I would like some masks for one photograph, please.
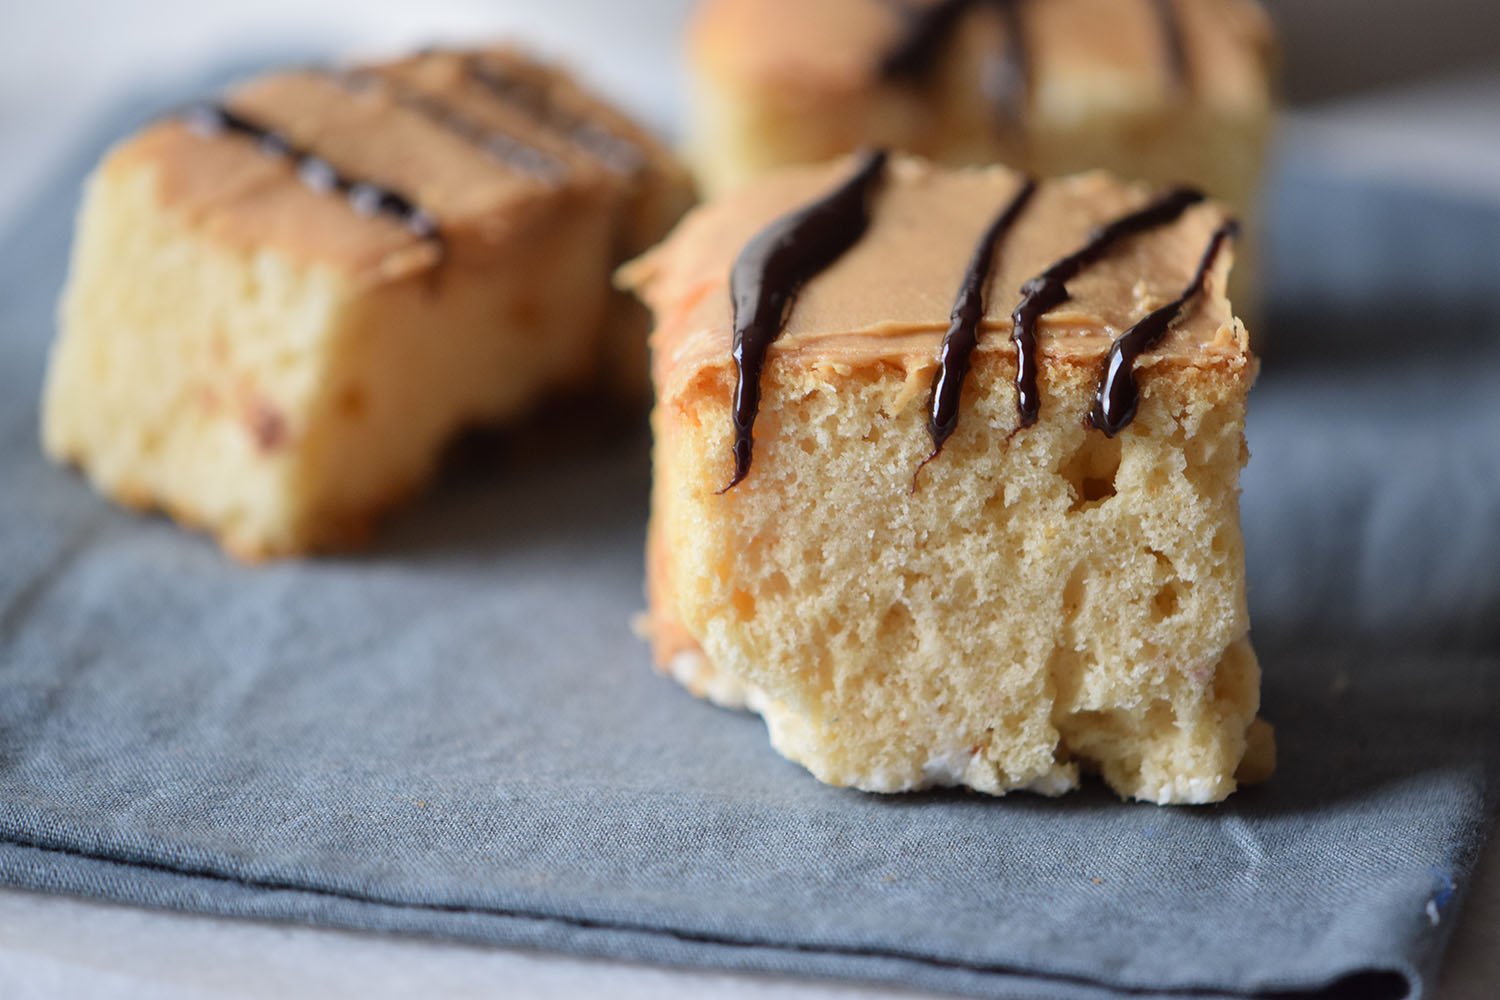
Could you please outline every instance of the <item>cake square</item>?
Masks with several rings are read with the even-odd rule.
[[[111,151],[87,186],[44,397],[42,442],[54,459],[79,465],[102,493],[131,506],[160,509],[211,532],[235,555],[253,559],[338,548],[363,541],[377,516],[425,483],[449,439],[466,426],[512,421],[555,393],[616,391],[642,399],[646,390],[645,313],[609,284],[612,268],[664,234],[693,198],[687,177],[659,142],[559,72],[509,49],[432,53],[344,70],[305,69],[270,74],[149,126]]]
[[[713,195],[779,165],[820,162],[870,145],[905,150],[947,165],[1004,164],[1037,176],[1060,176],[1095,168],[1160,185],[1192,183],[1251,221],[1273,115],[1273,31],[1265,12],[1255,0],[818,0],[705,0],[695,12],[686,43],[690,78],[687,154],[700,182]],[[1237,296],[1251,288],[1243,254]]]
[[[658,666],[704,697],[760,712],[777,749],[824,781],[883,793],[954,784],[996,794],[1019,788],[1060,794],[1091,769],[1122,795],[1162,803],[1215,802],[1270,768],[1270,729],[1258,721],[1259,671],[1249,639],[1236,482],[1247,456],[1242,423],[1256,365],[1224,292],[1234,231],[1222,207],[1187,189],[1161,193],[1098,173],[1036,183],[1004,168],[946,170],[913,158],[869,154],[855,161],[777,171],[692,211],[667,240],[620,275],[653,309],[654,465],[646,625]]]

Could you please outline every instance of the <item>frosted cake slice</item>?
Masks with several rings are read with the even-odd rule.
[[[657,141],[558,71],[506,49],[438,52],[344,70],[298,70],[269,74],[151,125],[113,149],[87,185],[43,403],[43,446],[57,460],[79,465],[102,493],[131,506],[160,509],[211,532],[236,556],[259,558],[328,549],[362,541],[378,514],[423,485],[448,439],[465,426],[510,421],[556,392],[644,391],[644,314],[609,284],[613,267],[658,239],[692,200],[686,176]]]
[[[1256,0],[766,0],[705,0],[696,11],[687,39],[690,90],[687,153],[702,185],[714,195],[778,165],[819,162],[869,145],[904,150],[950,165],[1004,164],[1044,177],[1098,168],[1161,185],[1193,183],[1252,222],[1274,109],[1272,24]],[[1247,301],[1254,284],[1242,258],[1235,293]]]
[[[1060,794],[1093,770],[1121,795],[1162,803],[1212,803],[1271,769],[1271,730],[1257,719],[1260,674],[1248,637],[1237,493],[1246,400],[1256,366],[1224,291],[1236,228],[1223,209],[1190,189],[1154,190],[1095,173],[1036,183],[1003,168],[952,170],[876,152],[826,166],[786,168],[693,211],[664,243],[621,273],[654,311],[655,452],[646,624],[659,666],[702,696],[762,713],[776,748],[826,782],[884,792],[957,784],[996,794],[1019,788]]]

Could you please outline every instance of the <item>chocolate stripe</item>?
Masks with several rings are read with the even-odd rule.
[[[1013,127],[1024,119],[1030,96],[1030,67],[1020,0],[940,0],[934,3],[915,6],[904,3],[905,31],[880,59],[879,76],[888,80],[923,83],[931,76],[965,15],[976,7],[989,6],[999,12],[1006,22],[1006,43],[996,62],[989,69],[983,84],[986,95],[995,106],[1004,126]]]
[[[1002,118],[1001,126],[1020,130],[1024,122],[1030,101],[1031,85],[1031,67],[1021,0],[1011,0],[997,4],[1006,24],[1006,46],[986,72],[983,84],[986,96]]]
[[[613,172],[624,175],[637,174],[648,162],[647,154],[637,143],[612,131],[600,122],[559,106],[546,87],[524,78],[491,61],[469,55],[462,60],[464,73],[496,98],[521,110],[538,123],[579,148]]]
[[[1168,74],[1177,92],[1185,94],[1191,90],[1190,69],[1184,33],[1175,0],[1154,0],[1154,6],[1161,32],[1166,57]]]
[[[1088,417],[1089,423],[1112,438],[1134,419],[1139,401],[1139,389],[1133,368],[1141,355],[1157,346],[1188,302],[1204,291],[1208,274],[1226,242],[1237,237],[1240,228],[1236,220],[1228,220],[1214,232],[1190,283],[1177,298],[1151,312],[1114,341],[1105,360],[1093,407]]]
[[[1190,207],[1202,201],[1204,196],[1200,191],[1177,187],[1144,207],[1097,228],[1082,247],[1052,265],[1022,286],[1022,297],[1013,314],[1012,339],[1017,349],[1017,402],[1022,428],[1034,424],[1040,411],[1040,398],[1037,377],[1036,325],[1041,315],[1070,299],[1066,284],[1088,266],[1096,262],[1117,243],[1131,236],[1172,223]]]
[[[906,21],[903,33],[881,58],[880,73],[884,78],[920,81],[931,73],[964,14],[980,0],[939,0],[935,3],[916,5],[902,3],[900,12]]]
[[[1028,177],[1019,190],[997,215],[980,238],[962,282],[950,316],[951,324],[941,344],[938,370],[934,377],[930,395],[928,428],[934,447],[927,460],[935,458],[958,424],[963,384],[971,367],[972,355],[978,344],[979,330],[986,308],[984,292],[990,280],[998,244],[1003,241],[1036,190],[1036,182]]]
[[[297,146],[280,133],[218,103],[203,103],[188,108],[182,116],[190,128],[202,135],[236,134],[252,140],[265,153],[289,160],[300,180],[308,187],[320,193],[336,192],[343,195],[357,213],[366,216],[387,215],[400,222],[416,236],[443,244],[443,239],[434,216],[412,200],[395,190],[342,173],[326,160],[307,149]]]
[[[866,153],[851,176],[821,198],[768,224],[742,248],[730,273],[730,293],[733,306],[733,358],[738,372],[732,408],[734,476],[719,492],[725,493],[744,480],[750,469],[753,446],[753,428],[761,398],[760,384],[768,348],[783,330],[794,298],[804,284],[837,260],[862,237],[869,225],[871,194],[884,173],[888,154],[882,150]]]
[[[559,184],[568,172],[568,165],[559,158],[511,133],[487,127],[465,116],[434,97],[410,86],[369,71],[329,73],[328,77],[354,93],[380,91],[396,105],[420,115],[436,126],[469,142],[491,158],[548,184]]]

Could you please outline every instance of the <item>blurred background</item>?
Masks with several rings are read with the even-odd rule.
[[[1500,5],[1491,0],[1265,0],[1282,30],[1287,98],[1296,105],[1433,78],[1500,69]]]
[[[215,3],[190,0],[2,0],[0,12],[0,222],[10,215],[69,141],[107,111],[112,94],[166,91],[234,63],[387,50],[457,38],[518,36],[563,59],[666,128],[674,120],[676,78],[660,68],[677,64],[673,41],[692,0],[326,0],[261,0]],[[1317,114],[1333,108],[1340,131],[1406,129],[1414,167],[1458,173],[1454,181],[1500,183],[1500,5],[1491,0],[1267,0],[1283,32],[1285,98],[1292,107]],[[1365,155],[1353,147],[1339,155]]]

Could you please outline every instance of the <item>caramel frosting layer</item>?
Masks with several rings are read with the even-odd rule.
[[[617,211],[626,228],[632,200],[648,196],[651,185],[687,186],[671,153],[645,131],[558,71],[507,48],[473,52],[432,51],[401,60],[336,70],[306,69],[269,74],[232,89],[221,101],[222,110],[248,129],[203,129],[204,115],[168,118],[152,125],[117,150],[106,170],[150,168],[162,207],[188,217],[221,241],[248,248],[270,245],[293,257],[360,274],[391,278],[456,259],[526,232],[561,211]],[[431,233],[370,208],[371,188],[411,205],[433,224]],[[337,191],[329,183],[333,175],[363,191]],[[621,244],[640,243],[639,233],[621,233]]]
[[[869,227],[861,239],[799,291],[770,355],[841,366],[890,361],[914,370],[931,370],[977,241],[1025,183],[1023,176],[1002,167],[946,170],[912,157],[894,157],[871,203]],[[665,396],[707,367],[729,366],[732,343],[731,266],[744,245],[770,222],[819,198],[848,176],[854,162],[847,158],[832,164],[784,169],[692,211],[667,241],[621,271],[621,280],[644,298],[658,316],[653,342],[656,383]],[[1162,227],[1124,239],[1066,283],[1069,300],[1043,314],[1037,327],[1040,358],[1098,364],[1119,336],[1155,310],[1183,296],[1226,215],[1221,205],[1201,201]],[[1096,228],[1149,204],[1159,192],[1096,172],[1040,183],[994,250],[977,353],[1013,352],[1011,319],[1025,283],[1082,246]],[[1140,359],[1141,368],[1166,361],[1197,366],[1244,363],[1247,355],[1246,335],[1223,292],[1233,256],[1227,247],[1211,260],[1201,290],[1185,302],[1161,341]]]
[[[1015,17],[1007,18],[998,3],[968,3],[949,60],[963,62],[974,43],[995,52],[1018,23],[1033,105],[1065,115],[1071,108],[1152,106],[1183,98],[1215,106],[1261,110],[1272,102],[1267,78],[1273,35],[1267,16],[1255,0],[1015,0]],[[908,11],[936,5],[944,0],[709,0],[700,7],[692,28],[692,47],[705,70],[793,93],[858,91],[883,83],[882,60],[901,42],[910,24]]]

